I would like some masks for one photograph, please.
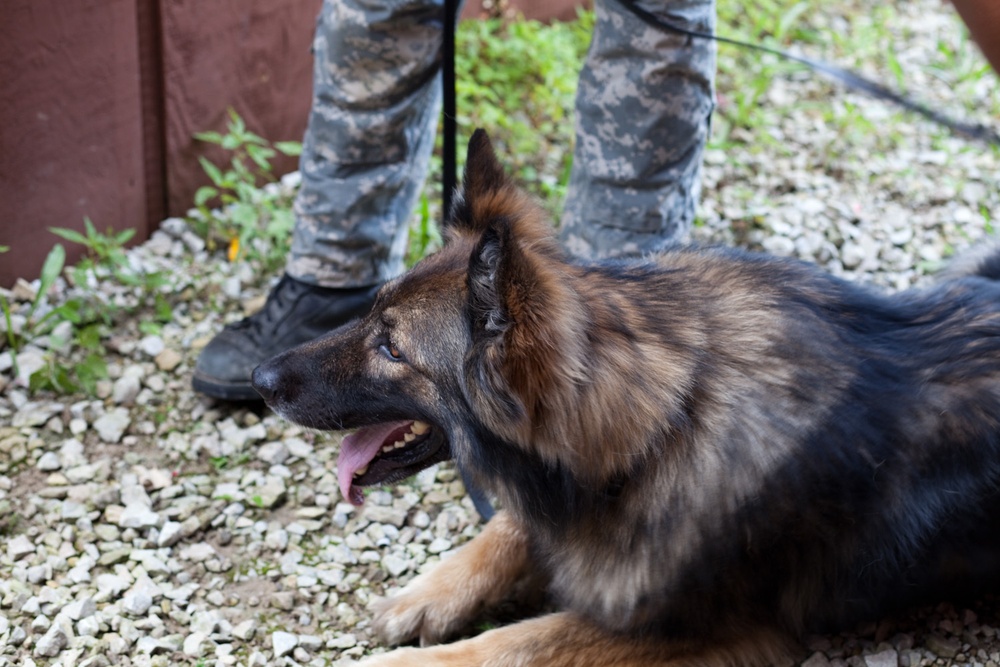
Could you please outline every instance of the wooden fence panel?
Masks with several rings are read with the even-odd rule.
[[[82,229],[84,216],[89,216],[98,227],[137,227],[140,237],[148,233],[145,171],[142,151],[143,121],[141,109],[136,0],[106,0],[102,2],[70,3],[60,0],[4,0],[0,28],[0,245],[10,245],[11,251],[0,256],[0,285],[9,285],[18,277],[36,277],[45,255],[58,239],[48,231],[49,226]],[[71,261],[80,256],[80,247],[67,247]]]

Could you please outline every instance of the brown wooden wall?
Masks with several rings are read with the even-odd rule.
[[[90,216],[97,225],[133,223],[146,233],[150,219],[145,195],[147,187],[142,148],[144,131],[140,85],[136,0],[108,0],[103,2],[67,3],[63,0],[4,0],[0,25],[0,245],[10,245],[11,251],[0,256],[0,285],[8,285],[18,276],[35,277],[46,252],[57,238],[47,231],[48,226],[81,227],[83,216]]]
[[[196,157],[204,154],[218,163],[222,156],[191,137],[196,131],[224,130],[230,105],[245,118],[250,129],[272,140],[301,140],[311,99],[311,42],[320,0],[0,0],[0,244],[12,247],[10,252],[0,255],[0,286],[9,286],[17,277],[36,278],[46,253],[58,239],[47,230],[51,227],[82,229],[85,215],[101,230],[137,228],[136,241],[146,238],[166,215],[183,215],[192,202],[194,190],[206,181]],[[554,0],[545,3],[517,0],[511,4],[533,18],[571,17],[579,0]],[[463,16],[481,15],[481,1],[468,0]],[[79,258],[82,248],[66,243],[70,263]],[[278,163],[279,173],[296,168],[293,159]]]

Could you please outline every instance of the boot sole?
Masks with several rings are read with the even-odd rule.
[[[196,391],[212,398],[228,401],[251,402],[263,402],[262,398],[253,388],[249,381],[241,383],[229,383],[195,373],[192,378],[192,387]]]

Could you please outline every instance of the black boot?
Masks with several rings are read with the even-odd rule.
[[[371,306],[379,286],[342,289],[320,287],[299,281],[285,274],[269,295],[264,307],[256,313],[223,329],[202,351],[197,361],[192,381],[194,390],[218,399],[238,401],[262,401],[250,382],[252,370],[264,360],[304,342],[311,340],[367,313]]]

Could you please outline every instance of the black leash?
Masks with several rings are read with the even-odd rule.
[[[456,137],[457,132],[456,117],[455,68],[455,36],[460,0],[444,0],[444,25],[442,62],[443,105],[443,138],[442,217],[445,221],[450,214],[453,194],[457,184]]]
[[[826,62],[795,54],[779,49],[686,29],[670,23],[640,7],[635,0],[618,0],[618,2],[645,23],[662,31],[677,33],[695,38],[710,40],[760,51],[803,64],[818,72],[851,88],[862,91],[875,98],[892,102],[906,109],[917,113],[963,136],[986,143],[1000,146],[1000,134],[995,130],[983,124],[973,124],[955,120],[946,115],[847,69]]]
[[[450,214],[453,194],[457,184],[456,138],[457,133],[456,118],[455,74],[455,32],[460,4],[460,0],[444,0],[444,26],[442,58],[443,110],[443,134],[442,217],[445,221]],[[494,510],[483,489],[473,483],[469,475],[461,466],[457,466],[467,492],[476,509],[486,522],[494,515]]]

